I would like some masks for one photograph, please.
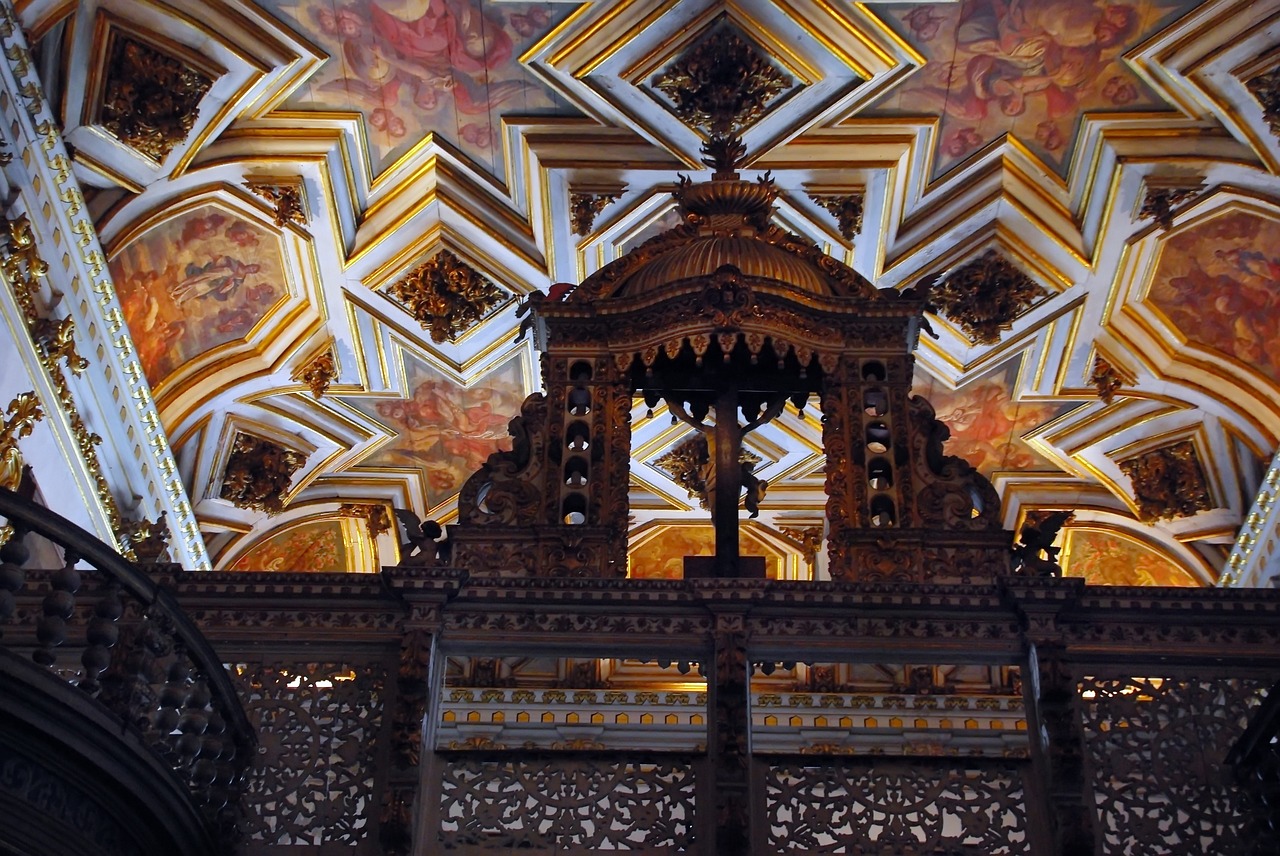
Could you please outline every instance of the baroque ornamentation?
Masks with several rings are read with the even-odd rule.
[[[617,200],[626,188],[622,187],[615,190],[600,191],[570,190],[570,219],[573,233],[582,237],[590,234],[597,216],[612,202]]]
[[[1028,512],[1019,534],[1019,544],[1012,549],[1017,571],[1037,576],[1061,576],[1062,569],[1057,560],[1061,548],[1054,545],[1061,528],[1074,517],[1072,511]]]
[[[375,540],[382,534],[391,531],[392,523],[386,506],[381,504],[344,503],[339,506],[338,513],[339,517],[346,517],[362,519],[366,522],[366,527],[369,538]]]
[[[1148,176],[1143,180],[1144,194],[1139,214],[1139,219],[1153,219],[1162,230],[1166,231],[1172,227],[1175,210],[1179,204],[1195,197],[1204,187],[1204,181],[1174,176],[1165,177],[1157,176]]]
[[[223,477],[220,496],[241,508],[262,511],[272,514],[280,512],[284,507],[284,497],[295,472],[305,464],[307,458],[305,454],[288,449],[272,441],[238,431],[234,439]]]
[[[802,555],[808,565],[813,568],[816,562],[818,553],[823,540],[823,527],[820,525],[800,528],[781,526],[780,532],[798,542],[801,546]]]
[[[389,287],[388,291],[430,334],[433,341],[440,343],[453,340],[482,320],[488,311],[508,298],[508,294],[448,250],[442,250]]]
[[[296,375],[295,379],[305,383],[310,389],[314,397],[318,399],[324,395],[333,381],[337,379],[338,373],[334,349],[330,346],[306,363]]]
[[[696,496],[704,509],[708,508],[708,479],[714,477],[710,474],[713,467],[706,435],[700,432],[692,435],[653,461],[653,465],[667,474],[692,497]],[[738,458],[748,475],[762,460],[760,456],[744,448]]]
[[[1047,291],[994,249],[989,249],[983,255],[954,271],[939,283],[935,284],[930,293],[930,299],[939,312],[958,324],[974,343],[993,344],[998,343],[1002,331],[1011,329],[1013,321],[1034,303],[1047,295]]]
[[[76,348],[74,319],[68,316],[58,321],[47,318],[39,318],[31,327],[33,339],[39,345],[47,360],[56,361],[65,359],[68,367],[74,375],[79,376],[89,367],[89,361],[80,355]]]
[[[35,423],[44,417],[38,399],[34,392],[26,392],[20,394],[11,401],[6,412],[7,417],[0,426],[0,486],[16,492],[21,482],[24,465],[23,459],[17,441],[31,434]]]
[[[302,182],[300,178],[294,182],[270,181],[250,181],[246,183],[247,189],[270,203],[274,211],[275,223],[279,226],[295,225],[306,226],[308,222],[308,217]]]
[[[1280,137],[1280,66],[1248,80],[1244,83],[1249,91],[1259,103],[1262,109],[1263,116],[1275,136]]]
[[[809,198],[824,208],[836,218],[840,235],[851,241],[862,228],[865,195],[861,192],[840,194],[809,192]]]
[[[752,44],[732,30],[722,27],[694,44],[652,80],[652,85],[672,101],[675,114],[682,121],[715,137],[727,136],[749,126],[763,115],[772,101],[795,84],[793,79],[770,63]]]
[[[143,519],[125,522],[118,534],[121,540],[132,552],[136,561],[147,564],[158,564],[167,553],[170,532],[166,521],[166,513],[162,512],[155,521]]]
[[[1115,395],[1127,380],[1110,361],[1099,355],[1095,357],[1093,369],[1089,381],[1094,384],[1098,392],[1098,396],[1104,403],[1109,404],[1113,401]]]
[[[1131,480],[1138,509],[1139,518],[1145,522],[1189,516],[1212,508],[1213,504],[1193,444],[1189,441],[1182,441],[1169,446],[1158,448],[1129,459],[1118,462],[1119,467]]]
[[[183,143],[191,132],[198,114],[200,101],[212,86],[213,79],[203,72],[135,37],[117,32],[111,43],[101,108],[102,126],[122,142],[156,162],[162,162],[173,148]]]

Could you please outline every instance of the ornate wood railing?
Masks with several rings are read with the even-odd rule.
[[[105,712],[117,722],[118,733],[149,749],[187,795],[207,835],[210,852],[224,851],[235,830],[240,788],[257,742],[231,678],[213,647],[178,604],[170,590],[101,541],[53,512],[0,488],[0,515],[13,530],[0,550],[0,648],[10,656],[5,666],[8,679],[19,681],[93,717]],[[62,553],[62,567],[52,570],[27,569],[29,536],[46,539]]]

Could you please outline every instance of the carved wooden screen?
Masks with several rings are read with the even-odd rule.
[[[259,735],[259,753],[251,767],[243,800],[243,829],[246,852],[266,851],[280,845],[309,845],[323,852],[376,853],[374,785],[375,753],[383,718],[385,671],[381,666],[343,663],[291,663],[266,666],[260,664],[231,666],[238,677],[246,712]]]
[[[857,854],[862,853],[939,853],[996,856],[1030,853],[1023,779],[1025,765],[1013,763],[967,764],[956,759],[805,758],[773,759],[765,774],[769,853]]]
[[[1250,804],[1232,780],[1232,771],[1222,762],[1242,732],[1269,682],[1245,678],[1169,677],[1088,677],[1080,684],[1085,743],[1092,774],[1095,803],[1106,856],[1141,853],[1145,856],[1181,856],[1192,853],[1211,853],[1221,856],[1257,853],[1251,832]]]

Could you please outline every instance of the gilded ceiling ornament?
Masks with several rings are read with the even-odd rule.
[[[78,377],[89,365],[89,361],[78,354],[74,337],[75,321],[68,315],[58,322],[48,318],[38,319],[32,326],[32,336],[48,360],[55,361],[65,359],[69,370]]]
[[[155,521],[145,519],[125,521],[117,533],[121,540],[133,554],[135,561],[146,564],[154,564],[162,561],[167,552],[170,534],[166,518],[168,513],[163,511]]]
[[[225,469],[220,494],[221,498],[230,501],[237,507],[275,514],[284,508],[284,498],[294,474],[306,461],[307,455],[286,448],[272,441],[237,431]]]
[[[1013,321],[1037,300],[1047,295],[1046,290],[993,249],[989,249],[983,255],[954,271],[931,290],[930,299],[939,312],[959,325],[974,343],[993,344],[998,343],[1002,331],[1011,329]]]
[[[708,496],[707,483],[713,466],[706,435],[700,432],[692,435],[655,460],[653,465],[668,475],[692,497],[697,497],[702,508],[708,508]],[[744,448],[740,456],[740,462],[753,468],[761,462],[763,458]]]
[[[1156,449],[1117,463],[1131,481],[1140,519],[1145,522],[1189,516],[1214,507],[1208,492],[1204,474],[1191,441],[1184,441]]]
[[[344,503],[339,506],[338,515],[342,517],[362,519],[366,522],[366,527],[369,538],[374,541],[381,535],[391,530],[392,525],[390,516],[387,511],[387,506],[380,504],[350,503]]]
[[[596,218],[608,204],[618,199],[625,188],[602,192],[580,191],[570,191],[570,216],[573,233],[580,236],[586,236],[591,232]]]
[[[1012,548],[1015,571],[1032,576],[1062,576],[1062,569],[1057,559],[1062,547],[1053,546],[1063,526],[1074,518],[1073,511],[1040,511],[1028,512],[1019,533],[1019,543]]]
[[[800,528],[781,526],[780,531],[787,536],[798,542],[801,546],[802,554],[807,564],[812,567],[816,563],[817,555],[823,540],[823,527],[819,525]]]
[[[713,136],[727,136],[746,128],[764,114],[770,102],[794,84],[793,79],[775,67],[748,41],[728,28],[720,28],[691,46],[652,80],[652,85],[672,101],[676,115],[684,122]]]
[[[308,217],[301,179],[295,182],[273,180],[269,181],[246,181],[246,188],[271,204],[274,210],[276,225],[281,226],[293,225],[306,226],[308,222]]]
[[[1280,137],[1280,65],[1267,72],[1247,80],[1245,84],[1249,91],[1259,103],[1262,108],[1263,116],[1275,136]]]
[[[488,310],[504,301],[509,295],[448,250],[442,250],[389,287],[388,291],[430,334],[433,341],[440,343],[453,340],[483,319]]]
[[[1183,177],[1170,177],[1148,176],[1144,181],[1144,193],[1142,205],[1139,211],[1139,219],[1153,219],[1162,230],[1166,231],[1172,227],[1175,210],[1179,204],[1195,197],[1204,188],[1204,182]]]
[[[156,162],[162,162],[172,149],[184,142],[194,126],[200,101],[212,86],[213,80],[204,73],[134,37],[119,33],[112,39],[101,108],[102,126],[125,144]]]
[[[1099,355],[1095,359],[1090,381],[1096,386],[1099,398],[1105,403],[1109,404],[1113,401],[1115,394],[1126,382],[1126,378],[1106,359]]]
[[[335,356],[332,345],[307,362],[296,375],[294,379],[305,383],[310,389],[314,397],[318,399],[324,395],[338,375]]]
[[[10,402],[6,412],[7,417],[0,426],[0,486],[16,492],[21,482],[24,463],[17,441],[31,434],[34,428],[34,424],[42,419],[43,415],[38,398],[34,392],[21,393]]]
[[[862,228],[864,204],[864,194],[860,192],[843,194],[834,194],[809,192],[809,198],[827,210],[837,219],[839,232],[846,239],[851,240]]]

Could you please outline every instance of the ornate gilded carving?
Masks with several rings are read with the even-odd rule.
[[[852,240],[862,227],[865,195],[861,192],[838,194],[809,192],[809,198],[824,208],[837,219],[839,232],[845,239]]]
[[[1046,290],[1006,259],[994,249],[989,249],[983,255],[954,271],[931,289],[930,298],[939,312],[958,324],[974,343],[993,344],[998,343],[1002,331],[1011,329],[1013,321],[1039,299],[1047,295]]]
[[[691,46],[652,80],[652,85],[671,100],[675,114],[689,126],[702,130],[714,137],[725,136],[749,126],[763,115],[772,101],[795,84],[793,79],[775,67],[748,41],[727,27],[721,27]]]
[[[101,108],[102,126],[122,142],[156,162],[162,162],[172,149],[184,142],[194,126],[200,101],[212,86],[213,79],[203,72],[133,36],[117,33],[111,41]]]
[[[1190,441],[1182,441],[1118,462],[1121,471],[1130,478],[1133,487],[1139,518],[1145,522],[1189,516],[1214,507],[1194,446]]]
[[[305,383],[311,390],[314,397],[318,399],[324,395],[333,381],[337,379],[338,373],[334,348],[330,346],[307,362],[295,376],[295,380]]]
[[[266,439],[238,431],[234,439],[223,477],[220,493],[221,498],[229,501],[238,507],[275,514],[284,509],[284,498],[294,473],[305,464],[307,456]]]
[[[7,417],[0,426],[0,486],[13,491],[17,491],[21,482],[24,463],[17,441],[31,434],[35,423],[44,417],[38,399],[34,392],[26,392],[20,394],[11,401],[6,412]]]
[[[47,360],[56,361],[65,359],[68,367],[74,375],[79,376],[89,366],[89,362],[78,353],[74,335],[76,322],[68,315],[57,322],[49,318],[39,318],[31,327],[33,339],[42,350]]]
[[[597,191],[583,189],[570,191],[570,220],[573,233],[580,236],[586,236],[591,232],[596,217],[612,202],[618,200],[625,188],[621,188]]]
[[[800,528],[784,526],[779,527],[781,532],[799,543],[801,547],[802,556],[811,569],[814,568],[823,539],[823,527],[819,525]]]
[[[1178,205],[1196,196],[1204,187],[1203,180],[1193,180],[1183,176],[1148,176],[1143,180],[1144,194],[1139,214],[1139,219],[1153,219],[1161,229],[1166,231],[1172,227],[1175,210]]]
[[[338,510],[338,516],[362,519],[366,522],[366,530],[370,539],[375,540],[381,535],[391,530],[392,524],[385,505],[379,504],[349,503],[342,503]]]
[[[1276,67],[1267,72],[1245,81],[1245,85],[1249,91],[1259,103],[1262,109],[1263,115],[1274,135],[1280,138],[1280,67]]]
[[[1095,359],[1090,381],[1097,389],[1099,398],[1105,403],[1110,404],[1113,400],[1116,394],[1126,382],[1131,382],[1131,379],[1122,374],[1112,363],[1099,354]]]
[[[448,250],[442,250],[388,288],[388,293],[404,306],[437,343],[451,341],[483,319],[488,311],[505,300],[508,294]]]
[[[512,439],[512,450],[492,453],[485,464],[465,482],[459,493],[459,522],[475,524],[530,525],[538,523],[543,493],[543,448],[546,442],[547,404],[543,393],[534,393],[526,398],[521,407],[521,413],[510,421],[508,431]]]
[[[119,532],[121,539],[133,553],[136,561],[147,564],[158,564],[167,553],[170,534],[166,518],[166,512],[162,512],[155,521],[143,519],[124,522]]]
[[[307,226],[308,217],[302,180],[291,182],[275,180],[271,181],[246,181],[246,188],[271,204],[274,210],[275,222],[279,227],[288,225]]]

